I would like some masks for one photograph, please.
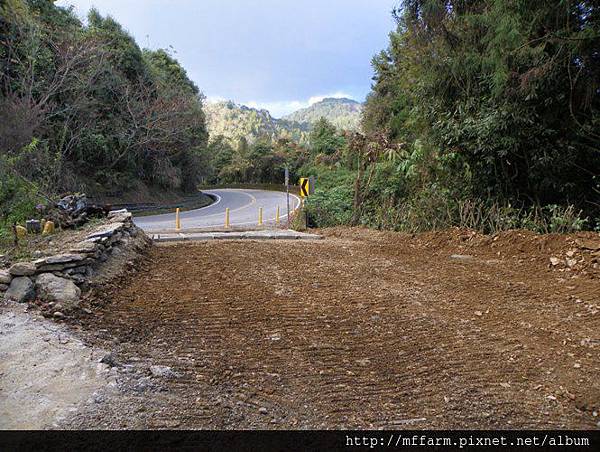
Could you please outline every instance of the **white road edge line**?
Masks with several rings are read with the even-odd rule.
[[[250,203],[235,209],[232,212],[245,209],[253,204],[257,201],[255,197],[248,193],[243,189],[222,189],[225,190],[234,190],[246,195],[253,199]],[[181,212],[183,213],[192,212],[212,207],[221,202],[223,198],[210,190],[205,191],[218,198],[216,202],[198,209],[193,209],[189,211]],[[296,200],[296,206],[292,208],[290,213],[293,213],[301,207],[301,199],[296,195],[290,193],[290,196]],[[240,226],[258,223],[254,221],[248,221],[250,222],[234,223],[230,223],[231,226]],[[224,214],[224,211],[204,216],[203,218],[207,218]],[[264,223],[275,221],[276,217],[264,220]],[[151,229],[146,231],[148,234],[161,229]],[[166,214],[160,214],[155,216],[172,215],[174,215],[171,212]],[[280,218],[287,218],[288,214],[286,212],[284,215],[280,215]],[[276,191],[276,193],[286,193],[284,192],[280,192]],[[207,226],[204,228],[209,228],[213,226]],[[164,222],[168,220],[160,220]],[[262,189],[257,191],[263,191]],[[143,216],[138,218],[144,218]]]
[[[234,208],[235,209],[229,211],[232,213],[245,209],[254,204],[257,202],[256,198],[252,195],[241,190],[239,190],[241,194],[243,194],[251,198],[251,202],[242,206]],[[204,219],[216,216],[221,216],[225,214],[225,210],[223,210],[223,211],[212,214],[207,215],[202,217]],[[195,212],[195,210],[189,210],[191,211],[186,211],[189,212]],[[211,205],[212,206],[217,204],[216,203]],[[232,190],[234,189],[230,189],[228,190]],[[206,206],[206,207],[210,207],[210,206]]]
[[[198,209],[191,209],[194,210],[200,210],[215,206],[220,203],[222,198],[218,194],[212,193],[209,191],[207,191],[211,194],[208,196],[214,196],[218,199],[215,202],[208,205],[200,208]]]
[[[211,192],[211,196],[215,196],[217,199],[215,202],[208,205],[200,208],[183,211],[181,211],[181,215],[191,211],[195,211],[202,210],[207,208],[212,207],[220,203],[222,198],[218,195]],[[169,212],[167,213],[155,215],[151,215],[147,216],[148,217],[156,217],[169,216],[174,215],[174,212]],[[143,223],[143,219],[146,218],[145,216],[140,216],[142,217],[134,217],[134,223],[136,219],[139,223]],[[160,221],[171,221],[169,220],[157,220]]]

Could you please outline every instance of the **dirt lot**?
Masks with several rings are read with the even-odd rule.
[[[494,238],[461,231],[415,235],[341,229],[327,231],[325,241],[213,242],[154,247],[142,272],[105,292],[90,305],[95,314],[77,320],[91,343],[113,350],[119,363],[151,363],[169,366],[180,376],[161,379],[160,385],[124,390],[120,396],[68,421],[67,427],[197,428],[596,428],[600,419],[600,274],[597,263],[599,235],[545,236],[510,231]]]

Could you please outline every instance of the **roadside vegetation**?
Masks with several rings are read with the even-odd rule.
[[[544,232],[599,228],[600,196],[600,98],[598,89],[600,80],[600,10],[594,1],[553,1],[547,2],[479,0],[473,1],[405,0],[394,14],[398,29],[391,34],[389,47],[374,58],[375,82],[366,104],[363,125],[367,138],[381,134],[395,145],[379,147],[377,158],[372,158],[362,185],[367,194],[354,220],[376,226],[418,230],[458,225],[489,231],[519,227],[530,228]]]
[[[9,224],[33,217],[37,203],[49,203],[61,192],[83,191],[94,197],[117,191],[134,191],[146,185],[179,192],[194,191],[205,167],[208,137],[202,105],[203,97],[183,69],[168,51],[141,49],[119,23],[92,10],[83,24],[70,9],[59,7],[49,0],[5,0],[0,6],[0,241],[9,234]]]
[[[590,2],[530,2],[406,0],[393,13],[398,28],[391,34],[389,47],[373,58],[374,84],[364,109],[361,133],[338,130],[323,117],[313,126],[306,146],[293,145],[286,141],[259,140],[250,146],[242,140],[236,148],[221,140],[212,142],[212,182],[283,182],[283,167],[288,165],[294,177],[316,176],[316,192],[307,202],[309,221],[313,226],[360,225],[384,229],[422,231],[457,226],[489,232],[522,227],[540,232],[565,232],[600,228],[600,116],[599,111],[600,61],[598,57],[600,38],[600,10]]]
[[[373,58],[374,82],[363,110],[361,132],[337,129],[326,117],[313,122],[300,141],[270,133],[251,141],[208,135],[201,93],[169,51],[141,49],[117,21],[92,9],[84,25],[71,11],[46,0],[7,0],[1,5],[0,89],[0,237],[7,236],[9,224],[35,215],[35,206],[65,191],[85,191],[89,194],[138,190],[141,185],[184,192],[215,184],[283,184],[284,168],[289,168],[292,184],[301,176],[315,176],[317,192],[307,201],[308,223],[314,226],[361,225],[383,229],[422,231],[457,226],[488,232],[521,227],[541,232],[563,232],[600,229],[600,58],[600,10],[594,2],[556,0],[547,2],[480,0],[474,1],[404,0],[393,14],[397,24],[387,48]]]

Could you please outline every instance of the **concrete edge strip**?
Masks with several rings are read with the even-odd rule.
[[[164,242],[193,241],[226,240],[319,240],[323,239],[323,236],[312,234],[302,235],[304,234],[269,234],[257,235],[241,234],[233,233],[220,235],[210,234],[199,234],[187,235],[181,233],[174,235],[158,234],[151,237],[157,243]]]

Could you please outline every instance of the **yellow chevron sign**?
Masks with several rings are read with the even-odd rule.
[[[300,178],[299,182],[300,188],[300,197],[304,198],[309,196],[310,192],[310,182],[309,178]]]

